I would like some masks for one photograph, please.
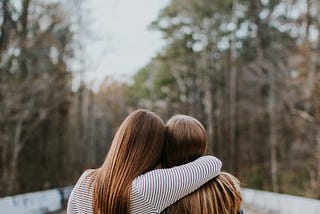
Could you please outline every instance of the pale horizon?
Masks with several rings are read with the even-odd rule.
[[[87,67],[83,78],[86,83],[96,90],[105,78],[107,76],[111,76],[118,80],[129,80],[136,72],[147,64],[156,54],[160,50],[164,43],[160,32],[152,31],[147,28],[154,20],[156,20],[161,9],[167,5],[169,1],[157,0],[152,1],[144,0],[131,1],[125,0],[94,0],[89,2],[86,6],[89,11],[89,17],[91,22],[90,31],[94,39],[84,42]]]

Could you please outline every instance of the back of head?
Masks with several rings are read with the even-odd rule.
[[[160,160],[161,154],[163,149],[165,129],[163,122],[156,114],[146,110],[138,110],[131,113],[123,122],[117,132],[114,138],[106,158],[102,166],[96,171],[96,175],[94,189],[94,199],[93,203],[94,213],[130,213],[130,205],[131,185],[134,178],[156,167]]]
[[[204,127],[199,121],[192,117],[185,115],[175,115],[167,122],[166,127],[166,133],[164,151],[163,155],[162,162],[163,167],[171,167],[187,163],[194,160],[202,155],[206,152],[208,141],[207,135]]]
[[[194,192],[180,200],[166,209],[166,213],[175,214],[189,214],[235,214],[240,211],[240,208],[242,200],[239,182],[234,176],[228,173],[222,173],[213,179]],[[208,142],[205,129],[199,121],[192,117],[184,115],[176,115],[169,120],[166,125],[166,138],[162,163],[164,167],[170,167],[183,164],[192,161],[205,153]]]
[[[232,175],[228,173],[222,172],[216,177],[201,187],[196,191],[185,197],[181,199],[177,202],[166,209],[164,213],[175,214],[232,214],[236,214],[240,211],[241,207],[242,199],[240,189],[240,184],[237,178]]]

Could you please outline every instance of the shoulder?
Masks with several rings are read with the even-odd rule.
[[[93,179],[94,179],[96,172],[96,170],[94,169],[88,169],[86,170],[82,173],[82,174],[79,179],[79,181],[89,181]]]
[[[68,213],[88,213],[92,213],[92,204],[93,194],[95,175],[95,170],[87,170],[81,175],[73,189],[69,198],[68,205]],[[69,210],[73,210],[71,211],[69,212]]]
[[[95,170],[91,169],[84,171],[78,180],[75,186],[74,187],[74,191],[80,191],[93,189],[95,177]]]

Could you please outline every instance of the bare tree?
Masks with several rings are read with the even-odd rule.
[[[238,29],[237,24],[238,20],[237,13],[237,8],[238,2],[237,0],[233,0],[233,11],[232,22],[235,26],[232,35],[231,33],[230,50],[230,59],[231,63],[230,74],[229,97],[229,105],[230,111],[229,116],[230,122],[230,150],[231,166],[230,171],[231,169],[234,173],[238,171],[237,162],[238,162],[238,158],[236,158],[238,153],[236,143],[236,123],[237,125],[236,118],[237,118],[236,113],[237,106],[236,104],[237,82],[237,62],[236,57],[237,59],[236,40],[236,35],[235,35]]]

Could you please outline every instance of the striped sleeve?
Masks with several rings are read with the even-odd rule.
[[[131,213],[160,213],[166,208],[180,199],[194,191],[207,182],[218,175],[221,169],[222,164],[220,160],[212,156],[203,156],[192,162],[187,164],[167,169],[160,169],[151,171],[140,176],[135,179],[132,184]]]
[[[89,214],[93,213],[92,203],[93,183],[91,182],[92,178],[92,170],[86,170],[81,176],[74,187],[69,197],[67,207],[67,214],[80,214],[84,213]]]

